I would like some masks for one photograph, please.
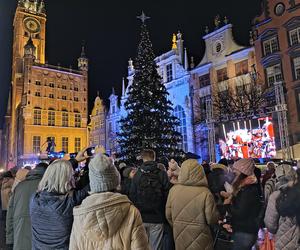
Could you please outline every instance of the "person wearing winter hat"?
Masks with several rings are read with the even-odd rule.
[[[253,159],[241,159],[234,163],[233,167],[236,177],[232,185],[233,189],[232,194],[221,192],[222,196],[226,197],[224,203],[229,214],[231,214],[231,224],[233,232],[233,239],[234,241],[232,250],[250,250],[256,241],[260,225],[259,217],[262,206],[259,189],[257,187],[257,179],[254,174],[255,166]]]
[[[141,216],[139,212],[129,200],[127,196],[117,193],[116,190],[120,183],[120,176],[116,168],[113,164],[111,159],[102,154],[98,154],[89,162],[90,196],[83,200],[80,206],[75,207],[73,211],[74,219],[70,241],[70,249],[83,250],[106,249],[125,249],[123,250],[136,249],[145,250],[149,249],[147,236],[143,225]]]

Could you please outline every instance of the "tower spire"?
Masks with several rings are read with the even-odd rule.
[[[113,86],[112,89],[112,95],[115,95],[115,90]]]
[[[85,43],[83,42],[82,44],[81,55],[78,59],[78,68],[83,71],[88,71],[88,59],[85,53]]]
[[[125,80],[123,76],[122,83],[122,96],[125,96]]]

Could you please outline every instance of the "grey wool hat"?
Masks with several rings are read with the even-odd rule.
[[[90,161],[89,166],[89,173],[90,185],[91,193],[98,193],[103,192],[112,191],[116,189],[120,183],[120,177],[119,173],[116,168],[113,164],[111,159],[108,157],[102,154],[98,154]]]

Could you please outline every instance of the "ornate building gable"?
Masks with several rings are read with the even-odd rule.
[[[226,18],[225,25],[226,26],[224,26],[220,28],[216,27],[217,29],[214,31],[204,36],[203,38],[205,41],[205,53],[199,65],[198,66],[204,65],[212,62],[217,64],[220,61],[224,61],[226,56],[230,55],[237,51],[244,49],[246,47],[238,45],[234,40],[232,32],[232,24],[227,24],[228,20]],[[215,21],[219,24],[220,22]],[[208,28],[207,31],[208,33]]]

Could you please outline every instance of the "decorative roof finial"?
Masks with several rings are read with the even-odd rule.
[[[82,43],[81,58],[86,58],[85,49],[85,40],[83,40]]]
[[[177,48],[177,42],[175,33],[173,34],[172,43],[172,50],[178,49]]]
[[[254,36],[252,31],[249,31],[249,38],[250,36],[249,42],[252,47],[254,44]]]
[[[192,55],[191,60],[190,67],[192,70],[195,66],[194,61],[194,57]]]
[[[134,70],[134,68],[133,61],[130,57],[128,63],[128,68],[130,71]]]
[[[216,29],[218,29],[221,22],[220,19],[220,15],[217,15],[215,18],[214,22]]]
[[[205,28],[205,33],[208,34],[209,32],[209,27],[207,25]]]
[[[137,16],[137,19],[140,19],[143,24],[145,24],[145,22],[147,19],[151,19],[150,18],[149,16],[148,18],[142,10],[142,14],[139,16]]]
[[[188,58],[187,54],[187,50],[185,47],[184,51],[185,55],[184,53],[184,64],[185,70],[188,70],[189,65],[188,64]]]
[[[224,24],[227,25],[229,21],[227,17],[225,15],[224,20]]]
[[[122,83],[122,96],[125,96],[125,91],[126,93],[125,86],[125,79],[123,76]]]
[[[115,95],[115,90],[113,86],[112,89],[112,95]]]
[[[179,30],[177,34],[177,39],[180,40],[182,40],[182,34]]]
[[[99,97],[100,96],[99,91],[98,89],[97,91],[97,97]]]

